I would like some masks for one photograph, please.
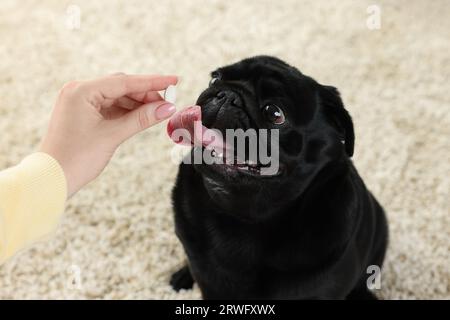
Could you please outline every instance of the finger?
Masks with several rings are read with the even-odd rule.
[[[117,75],[113,76],[109,76],[94,80],[86,81],[83,86],[92,94],[96,94],[100,93],[105,99],[116,99],[129,94],[165,90],[170,85],[176,84],[178,80],[176,76],[148,75]]]
[[[150,102],[163,100],[162,96],[156,91],[147,91],[149,92],[137,93],[130,94],[127,96],[137,101],[141,101],[143,103],[148,103]]]
[[[145,104],[134,110],[129,112],[119,119],[116,120],[120,126],[120,130],[121,139],[125,140],[133,135],[150,127],[168,118],[176,112],[176,109],[174,105],[163,100],[164,101],[157,101]]]
[[[132,110],[140,106],[145,103],[148,103],[156,101],[162,101],[163,99],[159,93],[151,91],[146,93],[138,94],[134,95],[134,94],[122,97],[114,100],[112,99],[106,99],[104,106],[106,108],[111,107],[115,107],[115,106],[127,109]],[[131,97],[141,98],[139,99],[141,100],[137,99],[137,100]],[[113,103],[108,103],[109,101],[113,101]]]
[[[143,103],[139,101],[137,101],[127,96],[125,96],[115,100],[112,106],[115,106],[131,110],[136,108],[142,105]]]
[[[122,106],[128,109],[133,109],[138,106],[143,104],[141,103],[143,102],[139,102],[127,97],[128,96],[126,96],[116,99],[106,98],[102,98],[101,108],[100,109],[110,108],[111,107],[118,106]]]

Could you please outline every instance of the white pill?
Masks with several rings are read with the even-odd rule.
[[[164,93],[164,100],[173,104],[175,104],[177,96],[177,90],[175,85],[171,85],[169,86],[168,86]]]

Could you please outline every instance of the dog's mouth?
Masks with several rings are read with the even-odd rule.
[[[225,142],[223,136],[219,134],[216,130],[205,127],[202,123],[201,106],[193,106],[180,111],[171,118],[167,126],[167,132],[171,139],[177,144],[194,147],[192,151],[201,153],[202,165],[206,165],[207,168],[226,175],[231,176],[238,177],[242,175],[254,177],[272,177],[280,175],[283,171],[283,165],[280,163],[275,170],[271,170],[273,163],[270,161],[260,161],[258,156],[250,157],[249,152],[245,152],[243,156],[239,156],[237,150]]]
[[[246,175],[254,176],[258,176],[265,177],[265,170],[269,169],[273,163],[270,162],[266,164],[256,161],[248,159],[242,159],[235,155],[233,151],[227,150],[223,153],[216,150],[215,149],[209,150],[203,147],[203,152],[209,152],[210,156],[214,161],[210,166],[215,169],[220,170],[224,170],[228,173],[238,173]],[[282,170],[282,166],[280,165],[277,172],[267,176],[272,176],[281,174]]]

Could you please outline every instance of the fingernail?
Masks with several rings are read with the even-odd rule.
[[[173,104],[169,103],[167,103],[158,107],[155,112],[155,118],[158,120],[162,120],[167,118],[174,114],[176,112],[176,108]]]

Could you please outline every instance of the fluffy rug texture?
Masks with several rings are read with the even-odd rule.
[[[119,71],[130,73],[163,73],[180,75],[178,107],[191,104],[209,81],[209,72],[220,66],[257,54],[275,55],[296,66],[322,83],[337,86],[354,119],[357,138],[354,162],[369,187],[386,209],[390,225],[390,244],[377,295],[385,299],[450,299],[449,145],[450,125],[448,84],[450,80],[450,45],[448,36],[450,5],[449,1],[319,1],[315,0],[191,1],[14,1],[2,0],[0,6],[0,151],[0,168],[12,166],[34,150],[45,130],[58,90],[69,80],[90,78]],[[170,195],[178,165],[171,160],[172,145],[165,133],[165,125],[159,125],[127,141],[119,150],[102,176],[70,200],[60,226],[55,235],[19,254],[0,268],[0,298],[102,299],[196,299],[201,297],[198,288],[175,293],[168,284],[170,275],[184,262],[184,252],[174,233]],[[381,9],[381,29],[369,29],[366,23],[374,3]]]

